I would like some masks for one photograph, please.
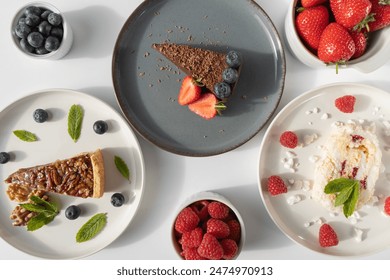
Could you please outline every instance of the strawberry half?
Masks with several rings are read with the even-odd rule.
[[[218,100],[214,94],[210,93],[204,93],[199,99],[192,103],[188,105],[188,107],[191,111],[200,116],[206,119],[211,119],[214,117],[223,110],[227,108],[226,107],[222,101]]]
[[[178,96],[178,103],[181,105],[187,105],[199,99],[201,94],[201,88],[197,82],[190,76],[186,76],[183,80]]]

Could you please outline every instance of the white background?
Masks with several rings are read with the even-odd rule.
[[[144,197],[137,215],[124,233],[111,245],[86,259],[160,259],[173,260],[177,258],[170,241],[170,229],[176,208],[189,196],[201,190],[214,190],[224,195],[234,203],[243,216],[247,230],[246,243],[239,259],[336,259],[309,250],[292,242],[278,229],[269,217],[262,203],[257,184],[258,161],[259,147],[264,133],[259,133],[249,142],[233,151],[221,155],[204,158],[183,157],[163,151],[139,137],[146,165],[146,181]],[[10,35],[10,24],[13,16],[18,9],[30,1],[15,0],[2,2],[0,13],[0,110],[12,101],[31,92],[48,88],[67,88],[85,92],[100,98],[119,110],[115,97],[111,77],[111,61],[113,49],[119,31],[130,14],[143,1],[139,0],[53,0],[49,1],[67,16],[73,28],[74,34],[74,43],[69,55],[58,61],[43,61],[30,59],[19,52],[13,44]],[[333,69],[311,69],[292,57],[286,47],[287,71],[285,89],[278,111],[296,96],[315,87],[336,82],[354,82],[365,83],[388,91],[390,87],[390,63],[369,74],[360,73],[353,69],[341,69],[337,76]],[[283,41],[283,25],[290,0],[257,0],[273,21]],[[27,259],[34,259],[34,257],[21,253],[0,239],[0,259],[6,260]],[[389,259],[390,249],[386,249],[380,253],[362,258],[367,259]]]

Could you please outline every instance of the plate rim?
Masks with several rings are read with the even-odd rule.
[[[282,38],[277,30],[275,25],[270,17],[262,7],[254,0],[240,0],[246,2],[246,4],[254,6],[257,10],[257,14],[261,16],[263,20],[267,22],[270,29],[268,31],[272,33],[274,38],[272,40],[273,43],[278,46],[277,55],[277,60],[281,61],[280,67],[281,73],[280,86],[275,94],[277,99],[269,115],[265,119],[264,123],[256,127],[253,133],[249,133],[247,137],[238,143],[225,148],[221,148],[213,152],[193,151],[192,152],[184,149],[178,149],[173,146],[166,145],[161,143],[156,139],[150,136],[148,132],[143,129],[142,125],[140,125],[130,117],[128,116],[123,108],[124,101],[120,94],[120,86],[117,81],[116,77],[116,63],[118,56],[121,39],[122,39],[126,30],[131,23],[135,21],[141,12],[147,7],[155,2],[160,2],[157,0],[144,0],[129,16],[121,28],[115,43],[111,64],[111,75],[116,99],[123,116],[134,130],[150,143],[164,150],[181,156],[200,157],[207,157],[222,154],[233,150],[243,145],[253,138],[269,123],[276,111],[279,105],[285,88],[286,76],[286,56],[284,46],[282,42]]]
[[[390,92],[374,86],[363,83],[351,82],[335,82],[333,83],[325,84],[303,92],[288,102],[275,116],[265,132],[258,151],[257,164],[257,187],[263,204],[267,212],[269,217],[282,233],[296,244],[305,248],[312,252],[322,255],[335,257],[340,259],[355,258],[359,258],[365,256],[369,256],[381,252],[390,247],[390,244],[382,249],[378,249],[368,252],[357,254],[337,254],[325,249],[321,250],[317,250],[312,246],[306,246],[296,234],[292,236],[286,232],[285,227],[281,225],[273,215],[272,215],[265,198],[261,181],[261,165],[260,167],[262,152],[263,152],[267,136],[269,135],[272,129],[273,125],[277,122],[279,117],[283,115],[285,111],[289,110],[291,106],[299,105],[303,101],[316,95],[316,92],[333,87],[355,87],[364,88],[386,94],[390,94]]]
[[[35,254],[18,246],[14,246],[9,240],[0,235],[1,240],[16,250],[24,254],[40,259],[57,260],[55,259],[71,260],[82,259],[97,253],[110,245],[122,235],[129,227],[134,220],[139,211],[145,190],[145,162],[144,157],[138,138],[130,125],[119,112],[106,102],[97,97],[81,91],[64,88],[44,88],[46,89],[36,90],[30,93],[25,93],[21,96],[17,97],[7,104],[6,104],[0,108],[0,117],[5,111],[21,102],[25,102],[26,99],[41,95],[50,94],[58,94],[58,92],[67,94],[71,94],[75,96],[80,96],[101,104],[111,110],[111,113],[115,114],[116,117],[121,120],[128,130],[133,136],[137,151],[138,151],[137,161],[139,161],[139,166],[142,174],[138,175],[140,183],[140,189],[138,203],[135,208],[132,217],[126,225],[126,226],[122,228],[114,238],[102,246],[96,246],[96,248],[80,255],[62,258],[59,256],[62,254],[53,255],[46,257],[42,254]]]

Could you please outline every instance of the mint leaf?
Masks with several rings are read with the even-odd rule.
[[[355,181],[356,180],[345,178],[339,178],[331,181],[325,186],[324,191],[327,194],[337,193],[343,190],[344,188],[352,186]]]
[[[360,192],[360,185],[358,181],[355,181],[355,183],[353,186],[351,194],[348,199],[344,204],[343,209],[344,216],[348,218],[350,216],[354,213],[359,196]]]
[[[122,176],[128,180],[130,180],[130,172],[128,167],[124,160],[120,157],[119,156],[115,156],[114,159],[115,165],[118,170],[121,174]]]
[[[107,213],[99,213],[97,214],[96,214],[87,221],[79,230],[76,235],[76,242],[80,243],[83,242],[87,241],[93,238],[99,233],[100,233],[105,226],[107,222]]]
[[[349,198],[353,190],[353,185],[346,187],[340,191],[338,195],[336,197],[335,201],[335,205],[336,207],[344,204]]]
[[[70,136],[73,140],[75,143],[78,140],[81,134],[81,128],[83,117],[83,111],[81,106],[79,105],[72,105],[69,111],[68,116],[68,132]]]
[[[49,223],[53,220],[56,215],[57,214],[53,214],[39,213],[38,215],[32,218],[31,218],[27,224],[27,230],[30,231],[34,231]]]
[[[355,210],[357,202],[359,197],[360,189],[360,184],[358,180],[351,179],[345,178],[339,178],[331,181],[325,186],[324,191],[327,194],[336,194],[335,202],[334,206],[337,207],[343,205],[343,212],[346,218],[352,215]]]
[[[13,131],[13,134],[19,138],[21,140],[27,142],[32,142],[37,141],[37,139],[36,135],[28,131],[24,130],[17,130]]]
[[[56,213],[60,212],[58,210],[58,209],[57,205],[48,201],[44,200],[41,198],[37,196],[31,196],[30,199],[33,202],[38,205],[43,207],[48,211]]]
[[[26,203],[24,204],[20,204],[20,206],[29,211],[39,213],[47,211],[45,207],[38,205],[30,203]]]

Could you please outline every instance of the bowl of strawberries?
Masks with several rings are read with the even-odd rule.
[[[180,258],[186,260],[229,260],[236,259],[239,255],[245,241],[245,227],[241,216],[238,211],[228,199],[217,193],[213,192],[200,192],[190,197],[180,206],[175,218],[172,227],[172,240],[174,248]]]
[[[291,2],[285,22],[285,37],[290,51],[303,63],[314,68],[321,68],[327,66],[333,66],[338,74],[339,67],[347,67],[356,69],[364,73],[372,72],[384,65],[390,58],[389,46],[390,42],[390,0],[295,0]]]

